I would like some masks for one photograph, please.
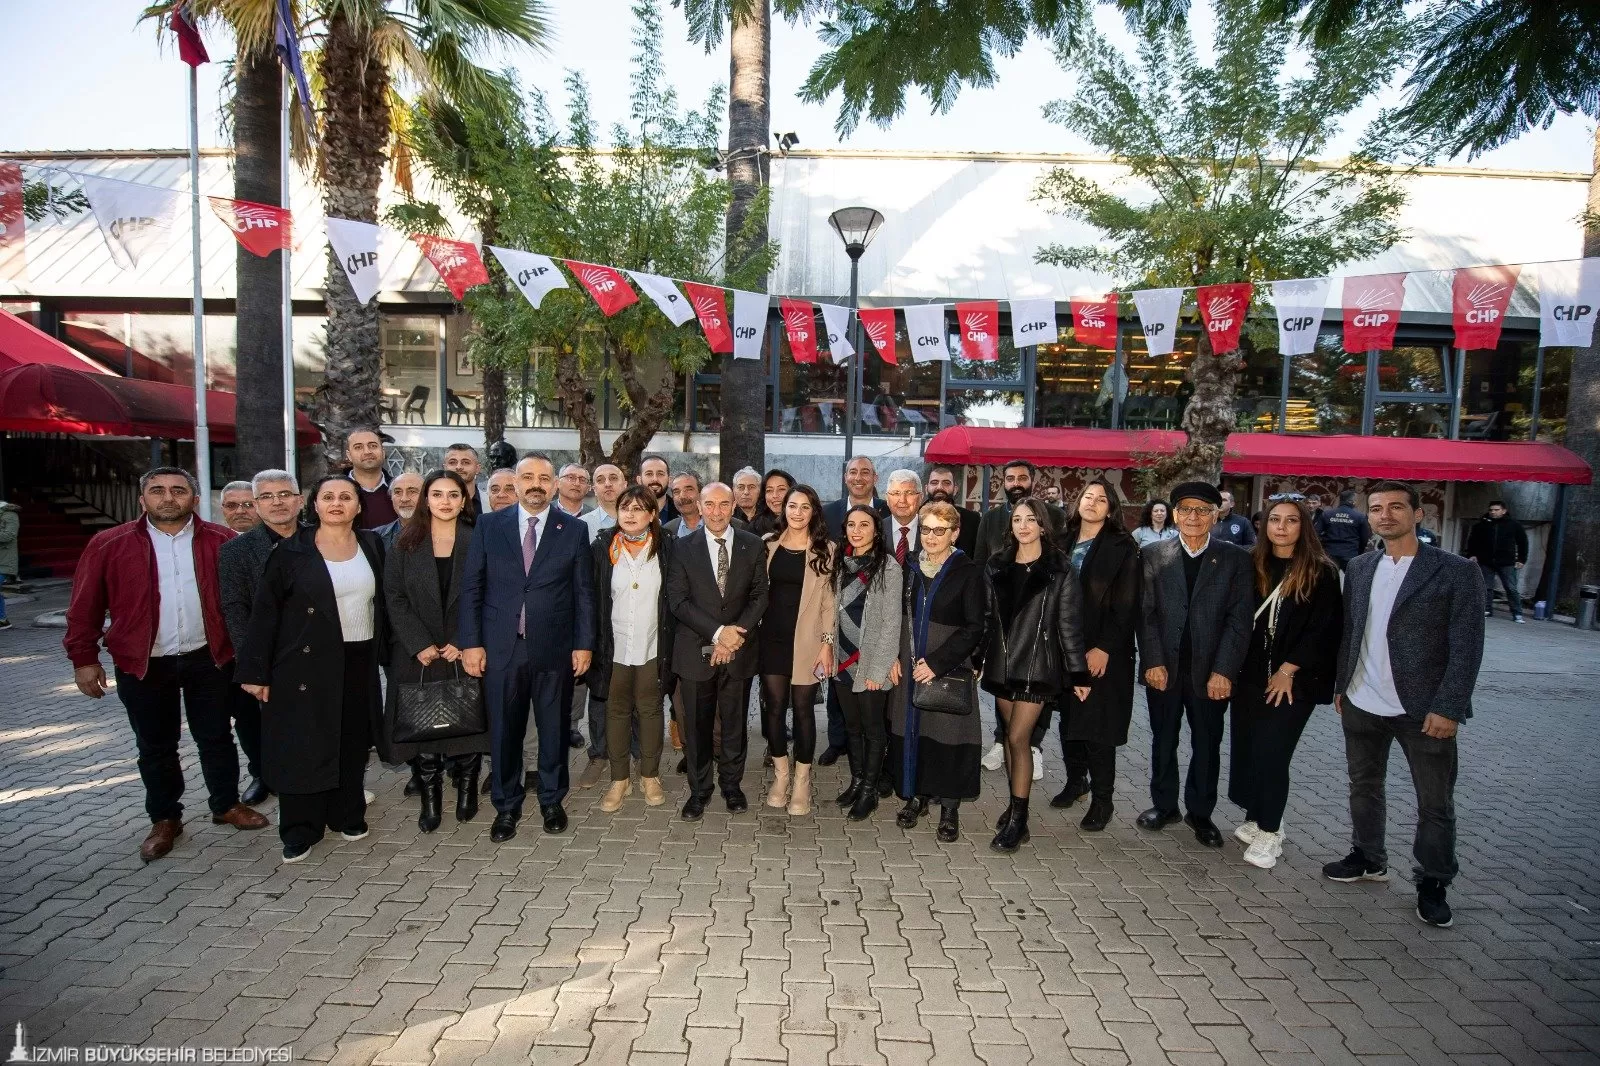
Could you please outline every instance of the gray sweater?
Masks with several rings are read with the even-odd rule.
[[[862,639],[859,645],[860,659],[848,672],[852,692],[866,692],[866,680],[876,681],[884,690],[890,687],[889,674],[899,654],[902,622],[903,570],[892,556],[887,556],[880,574],[864,592],[866,599],[862,619]],[[838,648],[840,622],[849,603],[862,593],[860,581],[846,583],[837,596],[835,644]]]

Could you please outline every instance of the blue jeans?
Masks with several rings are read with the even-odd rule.
[[[1484,578],[1486,594],[1485,605],[1486,614],[1492,612],[1494,583],[1497,576],[1505,591],[1512,617],[1516,618],[1521,616],[1522,610],[1519,587],[1520,571],[1513,566],[1491,566],[1479,563]]]

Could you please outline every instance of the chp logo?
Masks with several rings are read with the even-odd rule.
[[[691,303],[704,328],[711,331],[720,331],[726,327],[715,300],[709,296],[703,295],[691,296]]]
[[[608,271],[603,268],[595,266],[587,266],[580,270],[580,277],[586,286],[596,293],[609,294],[617,290],[618,284],[614,276]]]
[[[990,314],[986,311],[974,311],[966,314],[964,323],[967,339],[977,344],[986,345],[991,342],[992,334],[992,324]]]
[[[1207,331],[1213,333],[1222,333],[1232,328],[1239,309],[1240,301],[1237,297],[1230,295],[1212,296],[1207,303]]]
[[[534,280],[542,277],[550,272],[551,268],[544,266],[535,266],[521,269],[516,276],[516,282],[519,288],[525,288]]]
[[[1082,327],[1090,329],[1103,329],[1107,322],[1107,303],[1102,301],[1097,303],[1088,303],[1080,305],[1076,312]]]
[[[1492,324],[1500,319],[1501,311],[1497,305],[1502,303],[1508,291],[1508,286],[1503,284],[1481,283],[1472,286],[1465,295],[1468,307],[1463,316],[1466,323],[1473,324]]]
[[[121,242],[137,239],[148,231],[159,229],[161,225],[157,219],[146,216],[128,216],[113,220],[107,228],[113,238]]]
[[[1358,312],[1352,320],[1352,324],[1358,327],[1382,327],[1391,321],[1392,313],[1389,309],[1399,302],[1401,295],[1390,285],[1380,284],[1361,290],[1356,294],[1353,304]]]
[[[352,253],[345,261],[345,269],[348,274],[355,275],[366,269],[377,267],[378,255],[376,251]]]
[[[281,228],[278,212],[270,211],[254,204],[236,203],[226,217],[227,224],[237,233],[244,233],[254,230],[273,230]]]
[[[1552,307],[1551,316],[1554,320],[1559,322],[1580,323],[1592,315],[1595,309],[1590,305],[1584,304],[1563,304]]]
[[[786,331],[792,340],[799,343],[805,343],[811,339],[811,332],[814,325],[814,316],[810,311],[804,308],[790,308],[782,312]]]
[[[875,318],[871,319],[860,319],[861,323],[873,344],[881,351],[892,350],[894,339],[894,332],[892,326],[880,319]]]

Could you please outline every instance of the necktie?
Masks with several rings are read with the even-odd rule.
[[[525,575],[530,571],[537,545],[537,530],[540,518],[532,517],[528,523],[522,544],[522,556]],[[525,635],[525,618],[526,608],[525,603],[519,614],[519,635]]]
[[[899,532],[899,538],[895,550],[896,558],[899,565],[904,566],[908,553],[909,547],[908,542],[909,530],[909,526],[901,526]]]
[[[729,567],[729,555],[725,537],[716,537],[717,551],[716,581],[719,591],[719,595],[725,595],[726,589],[726,583]]]

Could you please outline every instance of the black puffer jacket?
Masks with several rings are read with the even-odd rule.
[[[984,675],[985,685],[1016,689],[1025,688],[1041,696],[1058,695],[1070,687],[1090,684],[1086,663],[1082,619],[1082,594],[1078,578],[1064,552],[1050,547],[1025,576],[1012,604],[1003,593],[1008,571],[1015,559],[1014,546],[995,553],[985,566],[989,605],[989,638]]]

